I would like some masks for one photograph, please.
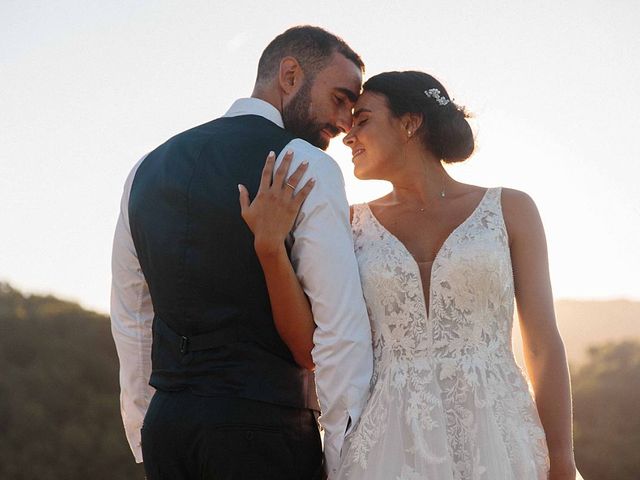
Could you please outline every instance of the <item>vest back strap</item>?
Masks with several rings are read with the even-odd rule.
[[[180,335],[173,330],[160,317],[156,317],[158,321],[162,322],[165,328],[165,333],[169,335],[172,341],[183,355],[192,352],[212,349],[221,346],[239,342],[240,336],[237,326],[229,327],[202,334],[187,336]]]

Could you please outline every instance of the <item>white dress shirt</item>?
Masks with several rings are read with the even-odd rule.
[[[114,237],[112,256],[111,327],[120,363],[119,379],[121,388],[120,401],[121,414],[128,441],[137,463],[142,462],[141,439],[142,423],[155,389],[149,385],[151,370],[152,323],[154,314],[148,287],[141,269],[131,234],[129,221],[128,208],[129,197],[135,172],[146,156],[136,164],[126,180]]]
[[[324,152],[300,139],[294,139],[278,155],[277,164],[281,162],[286,150],[294,151],[291,173],[304,160],[310,163],[300,186],[310,177],[317,179],[315,186],[302,206],[289,239],[293,266],[311,304],[316,325],[312,355],[315,365],[316,388],[322,412],[320,421],[324,429],[324,447],[327,472],[330,478],[336,473],[344,438],[358,421],[367,398],[373,363],[370,327],[361,287],[349,220],[349,211],[342,174],[336,162]],[[113,279],[111,308],[112,330],[120,360],[121,408],[126,434],[137,462],[142,461],[140,446],[140,430],[153,390],[148,384],[151,370],[151,327],[153,311],[147,286],[141,271],[131,237],[128,216],[128,199],[138,162],[126,181],[114,240],[113,257]],[[259,115],[284,128],[280,112],[269,103],[252,97],[235,101],[225,116]]]

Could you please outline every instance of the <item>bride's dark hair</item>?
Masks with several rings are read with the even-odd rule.
[[[422,141],[426,148],[439,158],[448,163],[460,162],[470,157],[474,150],[474,140],[471,128],[467,120],[470,116],[464,107],[459,107],[452,101],[443,85],[431,75],[417,71],[410,71],[398,72],[394,71],[382,73],[372,77],[364,84],[363,90],[381,94],[386,98],[388,106],[393,114],[397,117],[407,113],[419,113],[423,115],[423,124],[416,133]],[[425,94],[431,89],[437,89],[442,102],[450,101],[444,105],[438,102],[436,97]]]

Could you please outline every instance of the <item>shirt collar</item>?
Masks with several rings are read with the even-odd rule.
[[[253,98],[243,98],[236,100],[225,114],[224,117],[232,117],[244,115],[258,115],[272,122],[282,128],[284,128],[284,125],[281,114],[273,105],[263,100],[251,97]]]

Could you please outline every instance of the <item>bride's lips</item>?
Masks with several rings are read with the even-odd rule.
[[[356,148],[358,149],[354,149],[352,153],[352,160],[353,160],[360,155],[365,152],[365,149],[363,148]]]

